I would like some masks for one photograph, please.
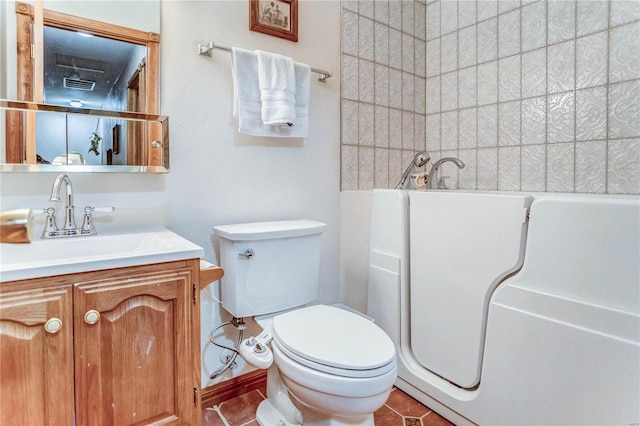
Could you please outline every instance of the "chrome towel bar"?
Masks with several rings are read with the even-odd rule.
[[[208,44],[198,44],[198,55],[212,56],[212,50],[214,49],[228,52],[232,52],[232,48],[217,45],[213,42],[209,42]],[[311,72],[316,73],[318,81],[325,82],[328,78],[332,77],[332,73],[329,71],[327,71],[313,67],[311,67]]]

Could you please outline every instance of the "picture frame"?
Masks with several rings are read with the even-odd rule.
[[[250,30],[289,40],[294,42],[298,41],[298,0],[250,0],[249,11]]]

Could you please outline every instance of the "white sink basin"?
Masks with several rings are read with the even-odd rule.
[[[92,236],[42,240],[37,238],[29,244],[0,244],[0,282],[17,280],[97,270],[203,257],[203,249],[162,226],[133,232],[104,234]]]

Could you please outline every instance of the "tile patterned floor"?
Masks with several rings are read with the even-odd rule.
[[[428,408],[395,387],[385,405],[374,413],[375,426],[444,426],[452,424]],[[258,405],[265,397],[267,389],[259,389],[236,397],[210,408],[204,408],[203,413],[203,426],[259,426],[255,419],[255,413]]]

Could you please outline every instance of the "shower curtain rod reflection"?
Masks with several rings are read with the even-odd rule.
[[[212,50],[215,49],[224,51],[228,52],[232,52],[232,48],[217,45],[213,42],[209,42],[208,44],[198,44],[198,55],[212,56]],[[327,71],[313,67],[311,67],[311,72],[316,73],[318,81],[325,82],[328,78],[332,77],[332,73],[329,71]]]

